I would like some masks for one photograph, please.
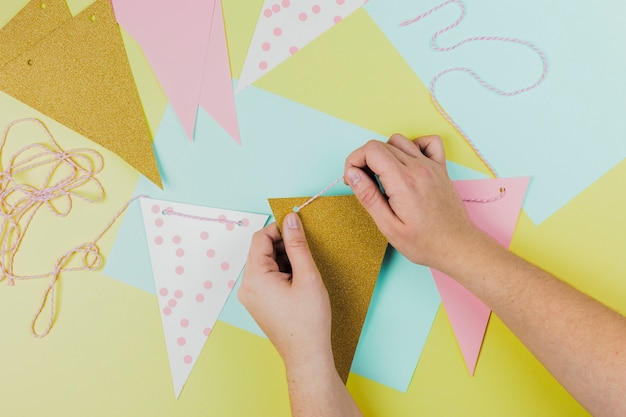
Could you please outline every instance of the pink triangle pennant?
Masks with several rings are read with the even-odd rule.
[[[169,0],[112,0],[117,21],[140,45],[153,70],[190,140],[193,139],[198,107],[200,103],[214,119],[239,143],[240,141],[233,95],[229,56],[226,41],[221,4],[219,0],[184,0],[173,2]]]
[[[199,103],[215,120],[237,143],[241,144],[240,135],[235,107],[235,103],[224,21],[221,1],[216,1],[211,27],[205,66],[204,77],[200,94]]]
[[[486,203],[466,202],[465,206],[473,222],[481,229],[490,235],[501,244],[508,248],[511,242],[529,182],[529,177],[516,178],[455,181],[455,187],[463,199],[488,199],[498,194],[501,187],[505,190],[504,197],[496,201]],[[436,270],[432,269],[433,276],[470,375],[474,374],[475,369],[489,319],[491,311],[483,302],[449,276]]]
[[[173,382],[175,396],[178,397],[206,341],[244,266],[252,235],[263,227],[269,216],[257,214],[142,198],[141,207],[165,338]]]
[[[251,84],[346,17],[362,6],[368,0],[265,0],[241,74],[236,89],[237,93]]]

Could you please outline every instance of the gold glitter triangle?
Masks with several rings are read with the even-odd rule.
[[[354,196],[339,196],[337,197],[320,197],[298,213],[302,221],[310,248],[329,293],[332,312],[332,344],[336,367],[343,381],[347,380],[354,355],[375,285],[388,243],[369,215],[362,207]],[[290,198],[268,199],[277,222],[280,227],[285,216],[309,199],[305,198]]]
[[[152,146],[152,141],[123,43],[109,0],[98,0],[74,18],[66,19],[67,6],[63,4],[64,11],[60,11],[60,1],[32,1],[16,16],[17,22],[7,24],[7,29],[0,31],[0,45],[6,44],[22,52],[0,68],[0,89],[115,153],[157,185],[162,186]],[[32,26],[24,25],[39,33],[22,34],[23,29],[15,29],[24,22],[35,22]]]

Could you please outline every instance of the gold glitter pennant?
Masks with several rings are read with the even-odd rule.
[[[302,221],[310,248],[329,293],[332,312],[332,341],[335,363],[340,376],[346,382],[374,288],[388,243],[369,215],[362,207],[354,196],[340,196],[338,197],[321,197],[298,213]],[[309,198],[282,198],[268,200],[280,228],[284,218],[295,207],[305,202]]]
[[[119,29],[109,0],[98,0],[74,18],[65,19],[69,13],[64,3],[62,12],[59,0],[49,1],[31,1],[0,33],[0,45],[10,45],[13,59],[4,63],[0,69],[0,89],[115,153],[157,185],[162,186],[152,146],[152,142]],[[33,31],[26,34],[25,27]]]

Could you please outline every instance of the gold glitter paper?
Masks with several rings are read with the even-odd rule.
[[[374,288],[388,243],[369,215],[362,207],[354,196],[340,196],[338,197],[320,197],[299,212],[311,251],[319,269],[330,296],[332,312],[332,341],[335,363],[340,376],[346,382]],[[305,202],[308,198],[269,199],[270,206],[280,228],[284,218],[296,206]]]
[[[43,1],[39,0],[30,2],[8,23],[0,30],[0,68],[8,63],[42,40],[45,36],[72,18],[65,0],[53,0]],[[44,3],[45,7],[41,8]]]
[[[0,45],[9,44],[23,52],[0,68],[0,89],[56,120],[115,153],[157,185],[162,186],[152,146],[152,142],[119,29],[110,4],[110,0],[98,0],[75,17],[59,23],[58,27],[45,35],[32,47],[19,48],[20,37],[28,45],[36,41],[37,35],[25,35],[10,22],[7,30],[0,31]],[[35,1],[28,4],[16,17],[23,26],[27,22],[35,22],[33,30],[44,30],[53,26],[53,18],[46,22],[40,13],[47,13],[58,6],[57,1],[47,2]],[[45,8],[39,7],[43,3],[47,4]]]

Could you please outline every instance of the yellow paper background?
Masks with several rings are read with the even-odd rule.
[[[191,416],[278,417],[290,415],[282,366],[269,341],[219,322],[177,403],[173,398],[169,369],[155,297],[97,273],[66,274],[60,285],[58,319],[51,335],[42,340],[35,340],[27,329],[44,286],[43,282],[19,283],[11,289],[0,283],[0,415],[7,416]],[[494,416],[572,417],[589,415],[566,393],[496,317],[491,318],[475,378],[468,378],[444,312],[440,309],[408,393],[403,394],[352,374],[347,384],[366,416]],[[511,249],[558,275],[626,314],[626,266],[623,262],[626,196],[621,192],[626,174],[624,161],[538,227],[522,214]],[[89,146],[98,149],[107,159],[102,177],[108,196],[101,205],[76,204],[72,217],[62,221],[44,214],[32,227],[34,238],[24,249],[24,265],[34,269],[48,269],[59,253],[91,238],[131,195],[138,174],[112,154],[44,117],[51,130],[65,147]],[[223,0],[234,74],[239,71],[259,11],[261,0]],[[153,133],[166,102],[138,48],[128,48],[130,61]],[[39,114],[0,92],[0,127],[17,118]],[[392,119],[417,131],[439,132],[439,121],[426,120],[413,124],[411,111],[403,119]],[[455,160],[476,168],[471,152],[447,139],[447,150],[456,155]],[[11,0],[0,6],[0,23],[5,23],[27,2]],[[350,25],[363,25],[362,30],[379,31],[358,14]],[[377,42],[373,55],[393,56],[384,42]],[[371,127],[381,132],[403,130],[376,118],[381,127]],[[336,54],[332,34],[328,34],[327,47],[324,56]],[[90,0],[73,0],[69,4],[74,14]],[[102,248],[107,254],[114,237],[115,230],[102,241]],[[406,78],[384,80],[394,88],[401,88]],[[274,88],[272,78],[260,80],[257,85]],[[419,106],[430,107],[428,96],[419,95]],[[364,112],[361,120],[358,124],[367,125],[370,114]],[[306,47],[300,52],[302,61],[310,60]],[[280,67],[287,83],[293,82],[286,70]],[[319,97],[316,106],[328,106],[327,100]],[[306,93],[296,101],[312,103]],[[386,98],[372,94],[373,103]],[[158,98],[156,104],[147,99],[152,94]],[[134,42],[124,37],[127,47]]]

